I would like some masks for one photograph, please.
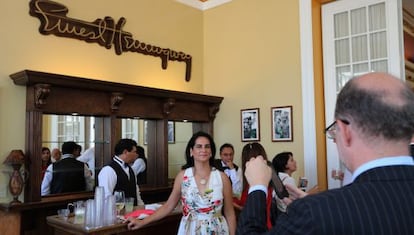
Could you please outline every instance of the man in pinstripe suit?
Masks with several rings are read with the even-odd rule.
[[[277,218],[276,224],[270,232],[266,230],[266,188],[271,176],[271,170],[260,156],[251,160],[246,164],[247,168],[245,174],[250,186],[248,200],[242,212],[238,222],[237,234],[313,234],[317,235],[330,234],[342,234],[346,235],[359,234],[414,234],[414,162],[410,154],[408,146],[414,131],[414,93],[402,81],[383,73],[370,73],[350,80],[343,88],[337,98],[335,113],[335,122],[326,129],[326,134],[336,143],[340,159],[352,173],[352,183],[339,189],[330,190],[314,195],[310,195],[294,201],[288,207],[287,214],[282,215]]]

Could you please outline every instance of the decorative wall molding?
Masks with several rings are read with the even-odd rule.
[[[119,92],[112,92],[111,97],[111,110],[114,112],[120,109],[119,108],[119,107],[121,103],[124,98],[124,94]]]
[[[29,2],[30,10],[30,15],[39,18],[41,24],[39,28],[39,33],[46,35],[53,34],[57,36],[77,39],[85,41],[89,43],[96,43],[110,50],[113,44],[116,55],[120,55],[124,52],[137,52],[145,55],[149,55],[161,58],[161,63],[162,69],[166,69],[168,65],[168,61],[177,61],[186,63],[186,69],[185,80],[190,81],[191,76],[192,56],[181,52],[174,51],[168,48],[162,48],[133,39],[133,34],[122,30],[127,20],[123,16],[116,23],[112,17],[107,16],[103,19],[97,19],[92,22],[83,21],[79,19],[70,18],[66,16],[69,11],[67,7],[59,3],[46,0],[33,0]]]
[[[175,105],[176,104],[176,100],[172,98],[167,98],[169,99],[166,99],[163,105],[163,112],[166,117],[168,117],[168,116],[171,112],[171,111]]]
[[[35,98],[34,96],[35,106],[39,108],[46,104],[46,100],[48,97],[50,93],[50,87],[52,87],[48,84],[36,84],[34,87],[35,93],[34,91]]]
[[[184,4],[195,8],[203,11],[227,3],[233,1],[231,0],[176,0],[176,1]]]

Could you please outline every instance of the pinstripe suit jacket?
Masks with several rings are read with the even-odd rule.
[[[307,234],[322,235],[327,234],[331,235],[336,234],[350,235],[355,234],[399,234],[414,235],[414,166],[386,166],[368,170],[357,177],[352,184],[338,189],[331,190],[294,201],[288,208],[287,214],[279,216],[276,224],[271,231],[267,231],[265,214],[266,202],[265,192],[255,191],[249,194],[247,202],[239,218],[237,230],[237,234]]]

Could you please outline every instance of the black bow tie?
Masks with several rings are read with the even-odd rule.
[[[227,166],[223,166],[223,170],[229,169],[229,170],[231,169]]]

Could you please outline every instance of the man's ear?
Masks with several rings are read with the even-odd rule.
[[[350,145],[352,142],[352,129],[351,129],[349,124],[345,124],[345,123],[339,120],[338,119],[336,126],[337,124],[340,130],[339,133],[337,132],[336,134],[340,134],[342,139],[345,146],[350,146]]]

